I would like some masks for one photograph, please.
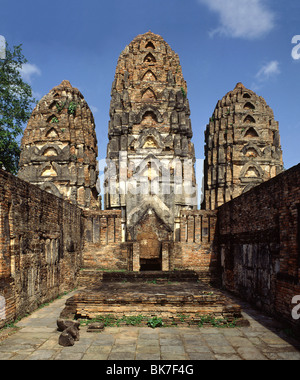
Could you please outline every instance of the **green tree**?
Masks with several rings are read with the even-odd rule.
[[[23,131],[22,127],[28,120],[31,114],[33,105],[36,101],[32,96],[32,90],[29,84],[25,83],[21,76],[21,68],[27,61],[22,52],[22,45],[14,46],[12,51],[7,44],[6,49],[6,59],[0,59],[0,167],[14,174],[17,174],[20,154],[20,145],[18,139]]]

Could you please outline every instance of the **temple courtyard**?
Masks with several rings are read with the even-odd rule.
[[[92,333],[87,331],[88,326],[80,326],[80,340],[71,347],[62,347],[58,345],[59,334],[56,322],[64,308],[66,301],[78,292],[73,292],[34,312],[17,323],[13,328],[2,330],[0,337],[0,360],[100,360],[105,361],[132,360],[170,360],[174,361],[205,360],[300,360],[300,342],[291,337],[288,330],[272,319],[259,313],[244,302],[240,302],[244,319],[248,320],[250,325],[246,327],[212,327],[184,326],[151,328],[146,326],[130,326],[106,327],[102,332]]]

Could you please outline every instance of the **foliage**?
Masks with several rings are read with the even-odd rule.
[[[152,327],[150,328],[163,327],[164,325],[162,319],[155,316],[147,320],[146,316],[141,315],[135,316],[124,316],[120,318],[110,314],[108,315],[99,315],[92,319],[86,320],[80,320],[80,324],[85,326],[95,322],[103,322],[105,327],[109,327],[120,326],[120,324],[130,326],[137,326],[141,325],[143,321],[145,322],[147,321],[147,326]]]
[[[155,316],[155,317],[150,318],[147,323],[148,326],[154,329],[154,328],[158,327],[162,327],[164,324],[162,320],[162,318],[159,318]]]
[[[51,121],[51,123],[58,123],[59,121],[57,117],[53,117]]]
[[[87,319],[79,320],[82,326],[86,326],[92,323],[97,322],[103,322],[105,327],[113,327],[122,325],[131,326],[140,326],[145,324],[149,327],[154,329],[161,327],[176,326],[178,325],[175,320],[163,321],[162,317],[152,316],[152,317],[140,315],[136,316],[126,316],[118,317],[111,314],[107,315],[99,315],[92,319]],[[200,315],[196,314],[196,318],[186,315],[182,314],[178,314],[177,316],[179,324],[184,323],[190,325],[196,325],[201,328],[205,326],[212,326],[216,328],[232,328],[236,327],[236,320],[230,320],[226,318],[216,318],[210,315]]]
[[[32,112],[32,107],[35,102],[32,96],[32,90],[29,84],[25,83],[21,77],[21,68],[27,61],[22,52],[22,45],[14,46],[12,51],[7,44],[6,51],[6,58],[0,60],[0,167],[5,169],[13,174],[17,174],[20,151],[18,138],[22,133],[22,125],[27,122]]]
[[[236,326],[236,322],[235,320],[230,322],[225,318],[216,318],[212,316],[208,315],[204,316],[200,316],[200,320],[198,324],[199,327],[203,327],[204,324],[219,328],[226,327],[234,327]]]
[[[61,112],[64,108],[66,104],[66,101],[62,102],[60,102],[56,103],[56,107],[58,112]]]
[[[154,280],[150,280],[146,281],[146,283],[151,284],[157,284],[157,280],[155,278]]]
[[[77,107],[77,104],[73,102],[72,101],[69,105],[68,109],[68,113],[72,115],[74,115]]]
[[[183,87],[181,87],[181,91],[183,95],[184,98],[188,97],[187,96],[186,92]]]
[[[141,323],[145,318],[145,317],[141,315],[135,316],[124,316],[120,318],[114,316],[114,315],[108,314],[110,315],[100,315],[95,317],[95,318],[88,320],[81,320],[80,323],[82,325],[88,325],[95,322],[103,322],[105,327],[111,327],[118,326],[121,324],[132,326],[140,325]]]

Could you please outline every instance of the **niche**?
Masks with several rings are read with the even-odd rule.
[[[141,125],[147,125],[148,127],[151,126],[155,126],[157,123],[157,119],[155,113],[151,111],[147,111],[143,116]]]
[[[259,178],[260,176],[259,171],[254,167],[249,167],[249,168],[246,173],[245,176],[247,178]]]
[[[156,100],[156,96],[154,92],[154,91],[149,88],[143,93],[142,97],[142,101],[144,101],[149,102],[154,101]]]
[[[148,70],[145,74],[142,80],[145,81],[156,81],[157,79],[153,72],[150,70]]]
[[[144,149],[151,148],[157,149],[157,147],[158,149],[157,144],[153,137],[152,138],[151,136],[147,138],[145,143],[143,147]]]
[[[56,156],[58,155],[56,150],[53,148],[48,148],[44,151],[43,156],[47,157],[51,157]]]
[[[257,134],[256,130],[252,127],[248,129],[245,135],[246,138],[255,138],[259,137],[258,132]]]
[[[256,158],[258,156],[258,152],[253,148],[250,148],[246,151],[245,155],[246,157],[251,158]]]
[[[256,123],[255,119],[250,115],[249,115],[244,119],[244,123]]]
[[[51,128],[46,134],[46,137],[49,138],[57,138],[59,137],[57,131],[56,132],[55,128]]]
[[[145,48],[148,49],[155,50],[155,48],[154,44],[150,41],[146,44]]]
[[[252,103],[248,102],[247,102],[244,107],[245,110],[255,110],[255,107]]]
[[[144,63],[156,63],[156,60],[154,56],[150,53],[148,54],[147,54],[144,60]]]
[[[57,176],[57,172],[55,171],[51,165],[47,166],[46,167],[42,172],[41,176],[44,177],[55,177]]]

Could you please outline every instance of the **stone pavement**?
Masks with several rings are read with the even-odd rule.
[[[73,347],[62,347],[58,345],[59,332],[56,331],[56,321],[66,301],[71,295],[69,294],[21,320],[17,325],[21,329],[1,342],[0,343],[0,360],[7,360],[156,360],[300,360],[300,343],[287,337],[273,320],[258,314],[243,303],[244,316],[250,321],[250,327],[226,328],[218,328],[178,327],[153,329],[145,327],[108,327],[101,333],[88,333],[84,327],[80,329],[80,341],[75,343]]]

